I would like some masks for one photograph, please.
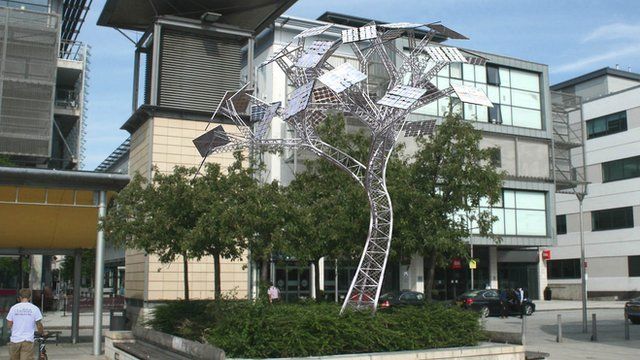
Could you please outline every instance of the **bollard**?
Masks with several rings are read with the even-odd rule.
[[[625,340],[630,340],[629,324],[629,320],[625,315],[624,328]]]
[[[527,316],[525,314],[522,318],[521,337],[522,341],[522,345],[525,345],[526,341],[526,320]]]
[[[591,341],[596,342],[597,340],[597,330],[596,315],[594,312],[592,315],[592,332]]]
[[[557,317],[557,336],[556,341],[559,343],[563,342],[562,327],[562,321],[561,314],[558,314]]]

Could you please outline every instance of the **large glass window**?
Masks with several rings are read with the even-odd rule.
[[[640,277],[640,256],[628,256],[628,273],[629,277]]]
[[[578,279],[581,277],[580,270],[580,259],[564,259],[560,260],[547,260],[547,279]]]
[[[621,132],[627,130],[627,124],[626,111],[616,113],[596,118],[586,121],[588,139],[604,136]]]
[[[493,232],[498,235],[540,236],[547,236],[546,209],[546,192],[524,191],[505,189],[503,193],[502,201],[498,204],[490,207],[486,204],[481,204],[480,211],[489,211],[499,219],[493,225]]]
[[[637,156],[629,158],[623,159],[602,163],[603,182],[607,182],[627,179],[632,178],[640,177],[640,156]]]
[[[486,69],[487,73],[486,77],[487,79],[487,83],[491,85],[500,85],[500,75],[498,66],[492,65],[487,65]]]
[[[557,233],[558,235],[567,234],[567,222],[566,215],[557,215],[556,218],[556,227]]]
[[[623,208],[618,208],[595,211],[592,212],[592,231],[600,231],[617,229],[628,228],[634,228],[633,215],[633,207],[621,207]]]

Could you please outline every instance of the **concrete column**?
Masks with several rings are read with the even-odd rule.
[[[103,229],[98,229],[96,245],[95,278],[94,315],[93,344],[93,355],[98,356],[102,354],[102,319],[103,305],[104,261],[105,244],[104,233]],[[106,192],[101,190],[99,194],[98,217],[98,223],[102,223],[102,219],[106,214]]]
[[[313,300],[317,298],[316,289],[316,267],[314,263],[311,263],[310,266],[310,296]]]
[[[82,250],[76,249],[74,256],[74,265],[73,288],[72,311],[72,327],[71,331],[72,335],[72,343],[76,344],[79,340],[79,308],[80,298],[81,276]]]
[[[30,255],[30,267],[29,282],[29,286],[31,290],[43,290],[42,286],[43,272],[42,274],[43,266],[43,255]]]
[[[323,291],[325,290],[325,285],[324,281],[325,281],[324,277],[325,263],[325,259],[326,258],[322,257],[319,262],[318,268],[319,274],[319,289]]]
[[[489,269],[490,287],[493,289],[497,289],[499,285],[498,284],[498,267],[497,246],[489,246]]]
[[[423,292],[423,294],[425,290],[424,271],[424,261],[423,256],[417,254],[413,254],[409,268],[410,289],[414,291]]]
[[[539,252],[538,269],[539,287],[539,291],[538,298],[540,299],[544,299],[544,289],[548,286],[547,271],[547,261],[542,259]]]

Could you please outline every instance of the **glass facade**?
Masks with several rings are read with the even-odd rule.
[[[481,204],[480,211],[488,211],[499,219],[493,225],[493,233],[497,235],[526,236],[547,236],[546,197],[546,192],[524,191],[508,189],[504,189],[502,198],[500,202],[491,206],[487,203]],[[477,226],[472,225],[473,230],[477,233]]]
[[[454,63],[443,68],[435,79],[437,88],[446,89],[451,85],[460,85],[473,86],[482,90],[494,104],[494,109],[466,103],[460,104],[455,98],[453,102],[455,112],[462,110],[464,119],[474,121],[499,123],[505,125],[537,129],[542,129],[541,95],[540,90],[540,73],[531,72],[488,64],[486,66]],[[435,116],[443,116],[448,111],[450,98],[444,98],[416,110],[416,113]]]
[[[547,260],[547,275],[548,279],[578,279],[581,277],[580,268],[580,259]]]
[[[595,211],[593,211],[591,215],[592,221],[592,231],[600,231],[627,228],[634,228],[633,213],[633,207],[624,207],[622,208],[618,208]]]

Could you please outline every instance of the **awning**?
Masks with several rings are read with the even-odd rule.
[[[104,191],[111,195],[126,185],[130,179],[128,175],[73,171],[61,171],[44,169],[0,167],[0,247],[3,253],[18,252],[23,249],[36,250],[46,252],[53,250],[59,251],[83,248],[95,248],[96,242],[98,215],[98,192]]]
[[[229,25],[245,30],[258,33],[264,29],[294,4],[297,0],[203,0],[195,1],[173,0],[107,0],[98,20],[97,25],[131,30],[144,31],[160,16],[171,15],[187,18],[198,19],[206,12],[214,12],[222,15],[218,23]]]

